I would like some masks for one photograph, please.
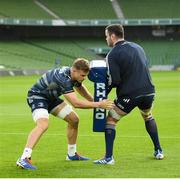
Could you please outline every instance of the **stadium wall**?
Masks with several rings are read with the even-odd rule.
[[[104,30],[105,26],[72,26],[74,27],[68,26],[37,26],[7,26],[1,25],[0,28],[0,39],[16,39],[21,38],[42,37],[104,37]],[[162,25],[164,26],[124,26],[125,30],[125,35],[127,39],[138,39],[161,38],[166,38],[164,37],[171,38],[180,38],[180,26],[178,25],[166,26]]]

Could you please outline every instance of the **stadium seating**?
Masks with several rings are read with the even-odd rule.
[[[180,41],[178,40],[169,40],[165,39],[163,40],[155,40],[141,41],[137,41],[138,43],[142,45],[145,50],[147,54],[148,60],[149,58],[149,65],[169,65],[173,64],[176,65],[180,64],[180,50],[179,52],[180,45]]]
[[[115,13],[109,0],[64,0],[39,0],[39,2],[46,6],[49,9],[61,18],[64,19],[116,19],[117,17]],[[123,12],[125,18],[176,18],[180,17],[180,1],[178,0],[135,0],[131,1],[123,0],[117,0],[120,5]],[[10,17],[21,18],[42,19],[53,19],[54,17],[49,14],[41,8],[32,0],[0,0],[0,17]]]
[[[5,17],[22,18],[39,19],[48,19],[52,18],[49,14],[44,11],[31,0],[1,0],[0,3],[0,17]]]
[[[130,0],[132,1],[124,0],[118,0],[119,3],[124,14],[125,18],[176,18],[180,17],[180,1],[178,0]]]
[[[99,39],[94,37],[86,37],[82,38],[76,37],[71,38],[60,38],[56,39],[50,38],[30,38],[23,40],[13,40],[9,41],[3,40],[0,41],[0,65],[10,68],[28,68],[26,69],[37,68],[42,69],[53,68],[56,60],[60,60],[61,65],[71,65],[73,60],[78,57],[83,57],[89,59],[89,60],[103,58],[102,56],[97,56],[91,49],[99,48],[103,49],[102,54],[107,52],[109,49],[103,37]],[[116,16],[112,6],[111,1],[107,0],[37,0],[61,18],[66,19],[116,19]],[[127,18],[173,18],[180,17],[180,0],[135,0],[131,1],[123,0],[117,0],[120,5],[126,19]],[[178,49],[180,48],[180,41],[176,40],[169,40],[161,38],[162,39],[150,40],[142,40],[132,39],[136,41],[144,47],[148,57],[150,66],[156,64],[166,65],[171,64],[175,65],[180,63],[179,61],[180,53]],[[32,0],[0,0],[0,17],[6,18],[9,17],[14,18],[47,19],[53,19],[53,17],[40,7]]]
[[[24,43],[20,41],[1,41],[0,44],[0,53],[1,57],[0,60],[0,64],[6,67],[13,68],[35,68],[35,66],[39,68],[45,68],[52,67],[53,63],[52,64],[51,59],[55,58],[55,54],[45,51],[47,50],[39,49],[37,48]]]
[[[61,62],[60,66],[61,65],[71,65],[73,60],[78,57],[83,57],[89,59],[93,59],[95,58],[95,54],[93,54],[87,49],[77,44],[71,40],[67,39],[58,40],[52,39],[30,39],[32,40],[20,41],[1,41],[0,44],[0,54],[1,56],[0,61],[0,65],[11,68],[24,68],[28,69],[35,68],[45,69],[54,67],[55,60],[59,59]]]
[[[5,42],[7,41],[0,42],[0,53],[1,57],[0,60],[0,64],[10,68],[25,68],[29,69],[34,68],[38,68],[42,69],[53,68],[56,59],[60,59],[61,65],[71,65],[73,60],[78,57],[82,57],[86,58],[90,60],[94,59],[98,59],[101,57],[98,57],[89,50],[92,48],[107,48],[105,40],[96,38],[75,38],[73,39],[62,39],[58,40],[52,39],[34,39],[23,41],[11,41]],[[175,64],[179,63],[180,52],[179,49],[180,45],[180,41],[172,40],[138,40],[134,42],[136,42],[143,46],[147,54],[149,61],[149,65],[156,65],[160,64],[165,65]]]
[[[116,16],[112,8],[111,3],[109,0],[90,0],[92,1],[86,0],[75,0],[77,1],[71,0],[44,0],[42,1],[38,1],[41,3],[61,18],[66,19],[107,19],[105,18],[111,19],[116,18]],[[0,17],[13,17],[17,18],[46,19],[54,19],[54,17],[50,15],[31,0],[1,0],[0,3]]]
[[[108,0],[59,0],[42,0],[44,1],[40,1],[44,4],[50,9],[57,14],[60,18],[65,19],[110,19],[117,18],[115,14],[111,5],[111,2]]]

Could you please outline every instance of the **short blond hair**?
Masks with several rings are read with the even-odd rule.
[[[74,62],[72,66],[74,68],[78,70],[82,70],[82,71],[87,73],[88,72],[90,71],[90,65],[88,60],[84,58],[77,58]]]

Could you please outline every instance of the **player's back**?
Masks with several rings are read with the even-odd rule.
[[[70,76],[70,68],[68,67],[62,67],[64,68],[59,68],[51,70],[44,74],[42,76],[33,86],[29,91],[29,95],[36,95],[41,96],[47,98],[53,97],[57,97],[66,92],[66,90],[72,90],[72,84]]]
[[[108,62],[110,67],[112,67],[111,71],[112,75],[114,73],[114,84],[117,88],[118,93],[121,95],[138,95],[142,93],[149,92],[153,92],[154,88],[154,87],[151,81],[151,77],[150,77],[147,63],[147,59],[144,51],[142,47],[135,43],[131,42],[123,41],[119,41],[114,47],[108,56],[109,62]]]

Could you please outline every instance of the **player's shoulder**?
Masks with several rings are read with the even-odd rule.
[[[71,77],[70,76],[70,67],[65,66],[61,68],[57,68],[53,70],[54,77],[60,82],[65,83],[68,81],[70,81]]]
[[[129,42],[129,46],[133,48],[139,49],[143,49],[141,45],[136,42]]]
[[[143,47],[139,44],[135,42],[129,41],[124,41],[126,42],[122,43],[121,48],[119,52],[123,54],[125,54],[123,53],[127,54],[127,52],[131,54],[132,52],[132,54],[137,52],[138,51],[144,51]]]
[[[132,43],[128,41],[118,41],[111,50],[108,54],[108,58],[113,58],[113,59],[118,57],[119,60],[119,55],[120,57],[123,53],[127,53],[126,52],[129,47],[129,43]]]
[[[60,82],[64,82],[68,80],[69,78],[70,80],[70,67],[63,67],[61,68],[56,68],[52,70],[51,71],[51,75],[49,76],[54,76],[52,77]]]
[[[70,78],[70,67],[66,66],[62,66],[64,67],[53,69],[55,70],[54,73],[59,76],[66,78]]]

